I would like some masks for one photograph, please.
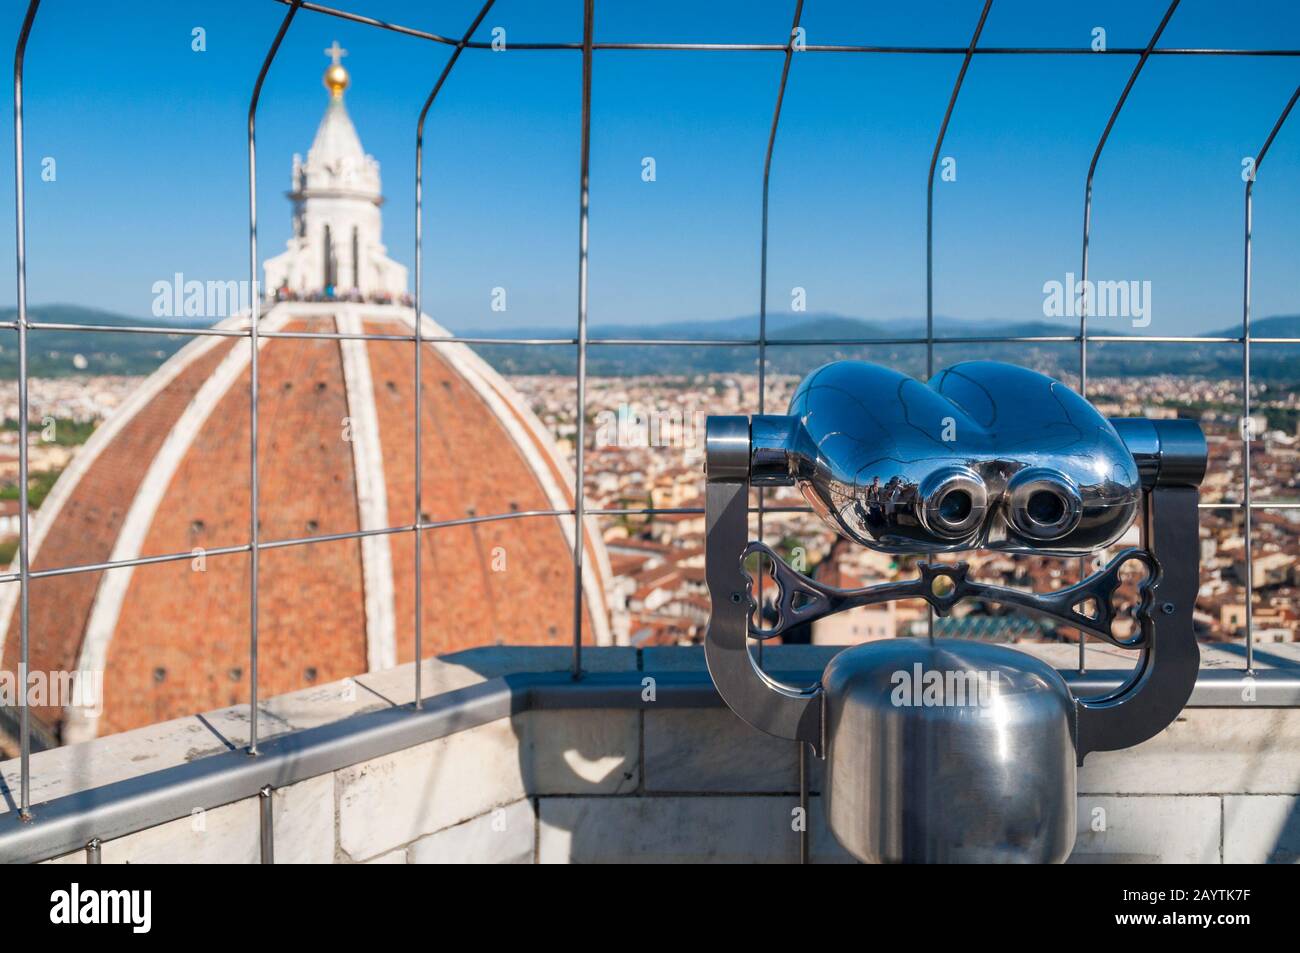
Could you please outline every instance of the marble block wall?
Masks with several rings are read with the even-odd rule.
[[[798,755],[796,745],[755,732],[724,708],[661,708],[652,703],[646,709],[534,710],[462,731],[280,788],[272,799],[276,862],[352,863],[797,862]],[[1165,732],[1132,750],[1091,755],[1079,776],[1078,836],[1071,862],[1259,863],[1300,860],[1300,709],[1189,709]],[[255,796],[105,842],[102,862],[258,862],[259,820]],[[44,777],[70,764],[69,747],[35,755],[32,767],[45,792],[92,786],[130,770],[129,752],[151,751],[150,771],[199,741],[186,724],[176,723],[170,733],[157,726],[100,739],[77,762],[102,766],[73,780]],[[341,716],[409,700],[410,666],[362,678],[369,690],[335,697],[327,686],[268,701],[287,732],[329,720],[332,705]],[[426,664],[425,685],[448,691],[511,671],[563,670],[567,654],[541,649],[486,649]],[[691,649],[591,650],[583,656],[591,670],[661,673],[699,670],[703,656]],[[812,862],[851,862],[826,828],[821,802],[822,763],[810,758],[810,854]],[[770,650],[774,668],[813,668],[817,649]],[[209,724],[233,725],[239,720],[211,713]],[[82,862],[79,851],[55,862]],[[7,781],[13,762],[0,766]]]

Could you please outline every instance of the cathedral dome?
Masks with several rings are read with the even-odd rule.
[[[249,555],[220,551],[247,543],[249,532],[249,346],[243,339],[209,336],[197,338],[165,363],[96,431],[55,485],[34,521],[30,558],[33,571],[187,552],[190,558],[135,567],[34,579],[30,591],[31,671],[105,672],[103,715],[36,707],[33,715],[66,742],[234,704],[248,699]],[[259,354],[260,536],[264,543],[406,526],[414,522],[413,344],[408,341],[262,338]],[[264,697],[410,661],[414,654],[414,532],[267,548],[260,554],[259,692]],[[532,411],[509,384],[464,345],[423,345],[423,522],[572,507],[573,473]],[[423,531],[423,654],[428,657],[482,644],[572,644],[572,517],[528,516]],[[413,335],[411,309],[393,306],[288,302],[275,305],[262,319],[263,330]],[[590,644],[611,644],[606,598],[608,558],[598,534],[589,526],[585,542],[583,638]],[[0,605],[4,666],[13,671],[18,651],[17,586],[9,586]],[[426,317],[424,335],[447,334]]]
[[[248,701],[250,613],[250,469],[250,345],[244,337],[198,336],[145,381],[72,459],[33,520],[29,564],[36,571],[187,554],[139,566],[36,578],[29,584],[31,672],[103,673],[103,712],[31,706],[46,740],[72,741]],[[414,660],[416,534],[384,531],[415,524],[414,342],[408,340],[277,337],[260,339],[258,463],[260,541],[286,543],[259,553],[259,693],[265,697]],[[486,644],[572,644],[574,518],[539,515],[468,523],[468,517],[573,509],[573,473],[537,417],[510,385],[464,344],[422,345],[422,523],[453,523],[422,532],[422,653],[426,657]],[[416,333],[404,266],[388,258],[382,245],[378,163],[365,153],[341,99],[347,80],[336,42],[326,80],[332,94],[306,163],[294,157],[294,233],[285,252],[263,263],[277,302],[260,320],[260,330],[407,337]],[[606,598],[609,563],[600,536],[589,524],[584,541],[584,642],[612,644]],[[18,586],[0,587],[0,664],[15,671],[19,648]],[[425,316],[424,337],[447,337],[447,332]],[[247,327],[247,314],[229,319],[218,327]]]

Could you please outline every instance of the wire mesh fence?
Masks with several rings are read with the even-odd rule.
[[[19,456],[19,544],[15,565],[0,580],[19,586],[19,673],[24,682],[29,660],[29,593],[33,580],[192,559],[191,550],[33,570],[30,564],[30,521],[28,437],[29,332],[39,331],[227,337],[248,341],[250,367],[249,468],[247,477],[251,500],[248,542],[207,550],[211,556],[246,554],[250,561],[248,656],[250,753],[258,753],[259,555],[264,551],[373,537],[410,536],[414,550],[415,707],[421,704],[422,613],[422,537],[450,527],[542,518],[572,520],[573,610],[571,674],[582,678],[583,567],[588,537],[598,532],[595,521],[603,517],[700,515],[703,507],[588,507],[586,483],[588,352],[608,347],[676,347],[753,348],[759,381],[756,412],[767,412],[768,348],[899,346],[924,348],[926,373],[933,373],[936,346],[954,344],[1077,344],[1079,385],[1086,397],[1089,389],[1089,345],[1221,344],[1241,347],[1242,421],[1251,419],[1251,344],[1300,345],[1300,338],[1251,336],[1251,223],[1254,175],[1247,179],[1244,192],[1243,291],[1240,336],[1100,335],[1088,332],[1089,301],[1081,298],[1077,332],[1051,335],[957,336],[936,333],[934,314],[934,180],[944,141],[972,60],[981,56],[1120,56],[1136,62],[1096,144],[1085,181],[1080,254],[1082,279],[1087,283],[1094,177],[1112,129],[1151,57],[1297,57],[1300,49],[1160,48],[1159,41],[1180,3],[1170,3],[1145,46],[1104,48],[980,46],[980,38],[994,1],[985,0],[969,41],[964,47],[808,44],[801,34],[804,0],[793,2],[790,33],[769,43],[600,42],[595,39],[596,0],[583,0],[582,39],[510,44],[516,51],[568,51],[581,57],[581,118],[578,167],[577,292],[575,334],[561,337],[492,337],[426,333],[419,317],[423,303],[423,171],[426,123],[464,51],[492,50],[491,42],[475,38],[496,0],[486,0],[459,37],[450,37],[303,0],[272,0],[286,9],[252,87],[247,126],[249,229],[248,264],[253,288],[258,288],[256,118],[263,83],[299,13],[329,17],[442,45],[451,50],[415,122],[415,174],[414,319],[411,334],[263,329],[263,302],[255,295],[248,319],[217,327],[83,325],[29,320],[27,307],[23,119],[23,71],[27,41],[36,25],[41,0],[29,0],[15,53],[14,114],[17,317],[0,328],[16,332],[18,356]],[[738,338],[589,337],[588,289],[592,90],[596,53],[614,55],[621,51],[725,52],[774,54],[775,99],[762,164],[758,336]],[[768,245],[771,172],[787,85],[796,57],[804,55],[924,55],[960,59],[960,67],[940,123],[929,165],[926,208],[926,334],[893,337],[787,338],[768,335]],[[400,525],[291,538],[263,538],[259,526],[259,342],[274,339],[390,341],[412,344],[415,475],[412,513]],[[425,519],[421,494],[423,453],[421,367],[426,347],[505,345],[576,348],[575,467],[571,508],[528,509],[439,520]],[[1245,668],[1250,673],[1255,665],[1251,596],[1252,513],[1263,509],[1296,510],[1300,502],[1256,500],[1251,495],[1251,444],[1257,435],[1244,425],[1241,432],[1242,482],[1240,501],[1203,501],[1202,510],[1242,512],[1246,585]],[[20,811],[31,809],[30,761],[32,728],[25,698],[19,712],[21,775]],[[1300,96],[1297,86],[1255,156],[1256,173]],[[767,515],[810,512],[807,507],[770,504],[760,492],[753,508],[761,538]],[[1084,669],[1085,645],[1079,637],[1079,667]]]

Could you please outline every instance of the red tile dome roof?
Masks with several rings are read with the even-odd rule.
[[[249,554],[213,552],[249,542],[249,347],[245,338],[198,337],[164,364],[94,433],[32,520],[32,571],[186,552],[194,558],[135,567],[33,579],[30,591],[31,671],[104,671],[102,716],[35,706],[32,714],[70,741],[248,701]],[[260,351],[259,464],[262,542],[412,525],[414,518],[413,344],[405,341],[263,338]],[[263,697],[411,661],[414,655],[413,532],[265,549],[260,555],[259,692]],[[423,520],[572,507],[573,473],[534,414],[511,386],[464,344],[425,344],[423,355]],[[482,644],[570,644],[573,606],[572,517],[537,516],[433,529],[423,533],[423,653],[427,657]],[[411,335],[411,310],[391,305],[280,303],[262,318],[262,329]],[[609,560],[596,529],[589,525],[585,545],[583,636],[586,643],[611,644],[606,598]],[[17,669],[17,584],[0,594],[4,668]],[[423,335],[447,334],[426,317]]]

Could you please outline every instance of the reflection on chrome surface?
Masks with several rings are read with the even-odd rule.
[[[926,384],[891,369],[855,360],[830,363],[808,375],[793,396],[787,416],[753,417],[751,480],[756,485],[795,485],[825,521],[843,535],[873,549],[891,553],[953,552],[978,548],[1057,555],[1086,555],[1116,541],[1133,522],[1142,491],[1137,462],[1111,423],[1077,393],[1050,377],[1018,366],[986,361],[962,363],[939,372]]]

